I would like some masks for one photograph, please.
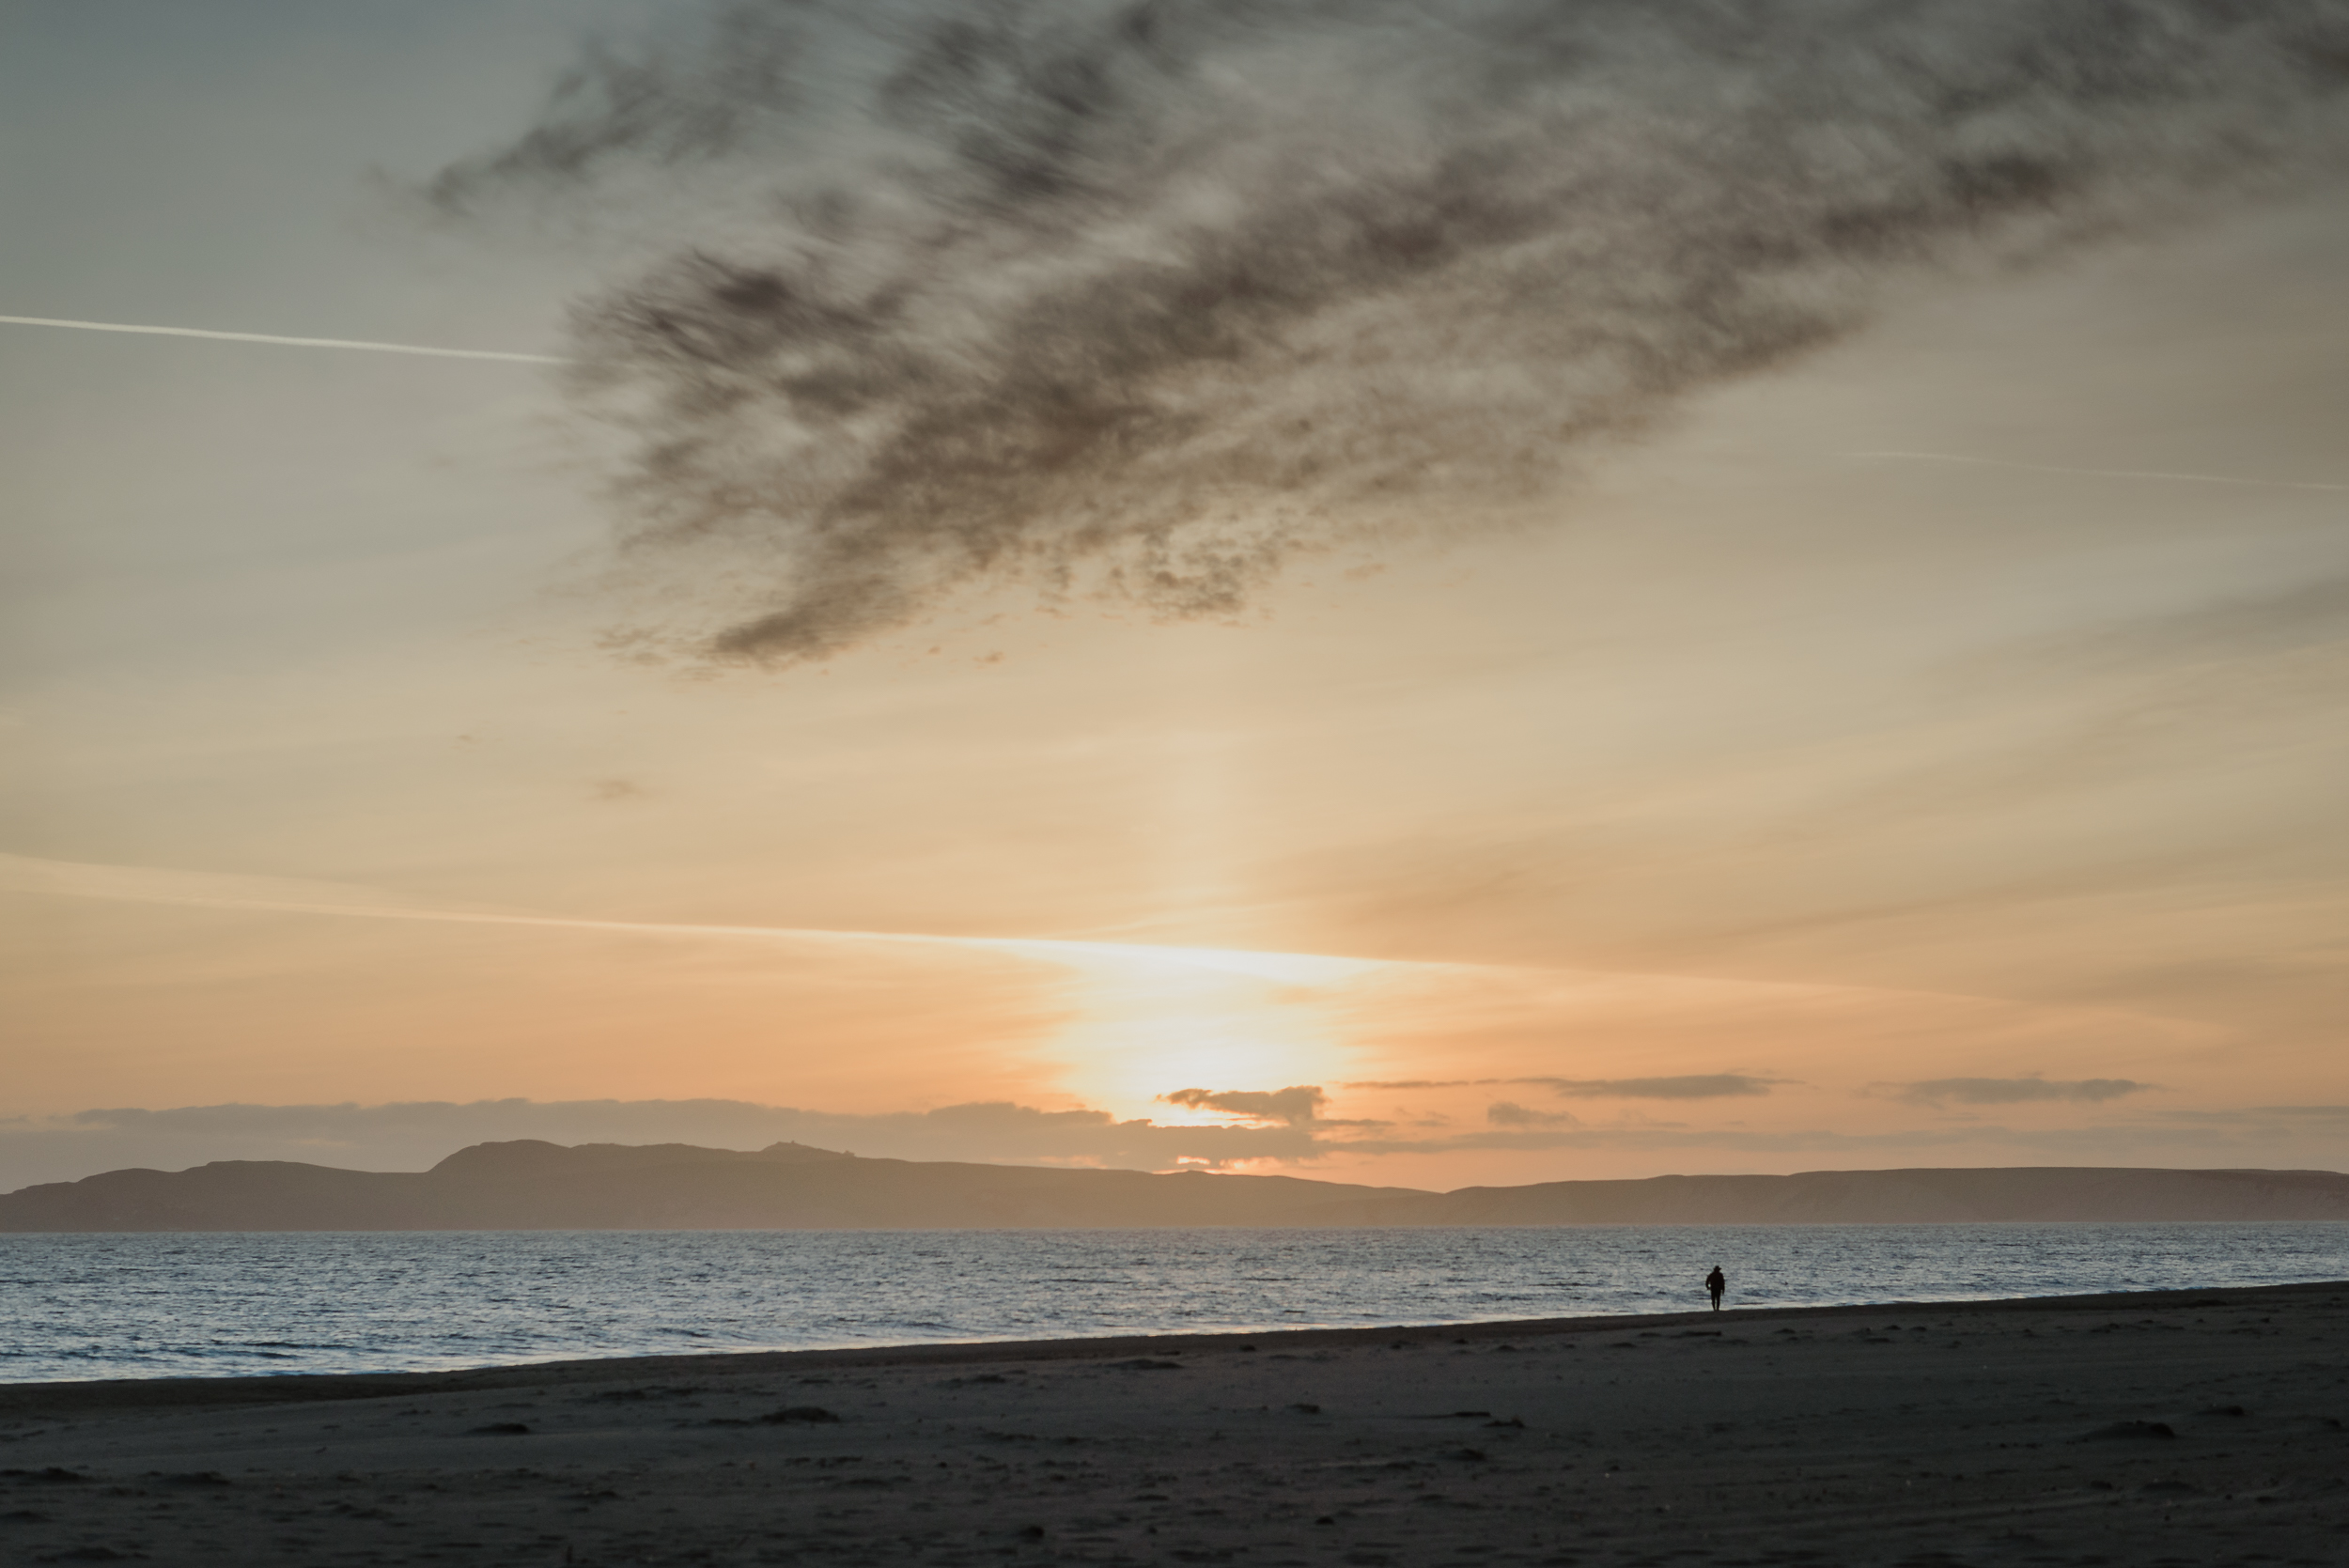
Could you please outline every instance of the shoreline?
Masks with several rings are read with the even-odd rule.
[[[1446,1562],[1554,1568],[2026,1568],[2108,1561],[2186,1568],[2349,1560],[2349,1281],[2279,1285],[1424,1325],[598,1358],[434,1373],[106,1380],[0,1387],[0,1557],[10,1561],[297,1562],[420,1568],[699,1568],[703,1565],[1177,1568],[1424,1568]]]
[[[2349,1280],[2280,1284],[1968,1299],[1765,1307],[1442,1323],[945,1342],[801,1349],[591,1357],[423,1371],[128,1376],[0,1383],[0,1419],[77,1410],[132,1410],[216,1404],[288,1404],[537,1389],[649,1376],[736,1377],[786,1374],[801,1369],[945,1369],[999,1362],[1042,1363],[1211,1352],[1255,1344],[1275,1354],[1376,1346],[1436,1336],[1457,1345],[1579,1335],[1875,1316],[1890,1312],[2061,1312],[2243,1306],[2349,1288]]]

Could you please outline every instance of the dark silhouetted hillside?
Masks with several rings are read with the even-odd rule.
[[[292,1162],[226,1161],[177,1172],[130,1169],[0,1196],[0,1231],[147,1231],[993,1228],[1319,1224],[1350,1222],[1321,1218],[1333,1199],[1362,1203],[1429,1198],[1430,1194],[1281,1178],[865,1159],[786,1142],[754,1154],[676,1145],[561,1145],[527,1141],[469,1146],[421,1174],[358,1172]]]
[[[1905,1223],[1965,1221],[2349,1220],[2349,1177],[2336,1172],[2079,1168],[1946,1169],[1563,1182],[1437,1193],[1279,1177],[1085,1170],[863,1158],[786,1142],[751,1153],[679,1145],[562,1145],[530,1141],[473,1145],[422,1173],[361,1172],[291,1162],[223,1161],[178,1172],[129,1170],[0,1195],[0,1232],[826,1229],[1066,1227]]]
[[[1783,1176],[1668,1176],[1634,1181],[1579,1181],[1463,1189],[1443,1195],[1447,1223],[1483,1225],[1710,1223],[1719,1224],[2349,1219],[2349,1176],[2336,1172],[2053,1167],[1806,1172]]]

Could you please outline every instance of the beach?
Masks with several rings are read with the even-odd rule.
[[[22,1384],[0,1387],[0,1557],[11,1561],[383,1563],[1147,1563],[1968,1564],[2349,1563],[2349,1282],[1972,1303],[1757,1310],[1424,1327],[574,1361],[451,1373]]]

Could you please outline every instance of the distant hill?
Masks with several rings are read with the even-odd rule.
[[[748,1153],[679,1144],[566,1146],[530,1141],[472,1145],[421,1173],[362,1172],[292,1162],[223,1161],[176,1172],[131,1169],[0,1195],[0,1232],[1106,1228],[1188,1226],[1299,1226],[1879,1223],[2025,1220],[2349,1220],[2349,1176],[2335,1172],[2073,1168],[1936,1169],[1562,1182],[1439,1193],[1266,1176],[1143,1172],[863,1158],[787,1142]]]
[[[1783,1176],[1666,1176],[1636,1181],[1583,1181],[1462,1189],[1442,1196],[1446,1223],[1481,1225],[1671,1223],[1900,1223],[2030,1221],[2349,1220],[2349,1175],[2327,1172],[2131,1168],[2025,1167],[1807,1172]]]
[[[868,1159],[786,1142],[751,1153],[677,1145],[562,1145],[525,1141],[472,1145],[421,1173],[359,1172],[293,1162],[225,1161],[177,1172],[122,1170],[74,1182],[30,1187],[0,1198],[0,1231],[569,1230],[1099,1227],[1360,1223],[1323,1216],[1330,1205],[1427,1199],[1428,1193],[1278,1178]]]

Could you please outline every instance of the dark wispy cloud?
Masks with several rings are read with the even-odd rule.
[[[450,212],[526,200],[644,206],[643,226],[675,238],[666,257],[577,310],[582,391],[634,435],[632,561],[675,563],[716,597],[746,571],[765,587],[696,634],[706,655],[768,662],[819,658],[923,615],[972,582],[1024,581],[1050,595],[1095,584],[1174,616],[1230,613],[1296,553],[1392,528],[1462,527],[1545,490],[1595,442],[1639,431],[1690,391],[1781,364],[1864,323],[1885,282],[1921,269],[2030,256],[2174,213],[2194,195],[2337,165],[2344,139],[2349,11],[2339,0],[1977,0],[1962,7],[1914,0],[739,0],[645,46],[591,54],[514,145],[445,170],[431,194]]]
[[[2050,1079],[2035,1076],[2014,1078],[1957,1078],[1872,1085],[1875,1090],[1891,1094],[1908,1103],[1937,1107],[1948,1105],[1978,1106],[2040,1103],[2089,1104],[2105,1102],[2155,1089],[2158,1085],[2123,1079]]]

